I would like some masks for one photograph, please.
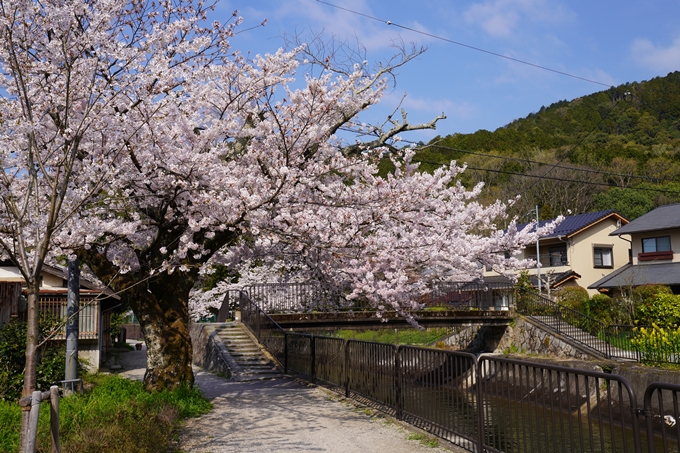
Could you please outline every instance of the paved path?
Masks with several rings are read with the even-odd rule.
[[[209,413],[198,418],[188,420],[180,435],[180,451],[187,453],[278,452],[304,453],[308,452],[359,453],[439,453],[452,450],[428,447],[412,437],[419,437],[419,433],[381,416],[370,409],[363,408],[316,387],[304,385],[289,377],[246,382],[233,382],[195,368],[196,383],[214,404],[214,409]],[[122,374],[132,379],[142,379],[146,359],[144,351],[131,351],[120,354],[116,362],[123,366]],[[453,447],[456,452],[466,451]]]

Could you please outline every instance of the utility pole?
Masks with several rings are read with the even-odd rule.
[[[536,224],[536,234],[537,232],[536,241],[537,263],[537,270],[538,290],[540,295],[542,292],[542,286],[540,273],[541,263],[540,257],[539,238],[538,234],[539,224],[539,216],[538,205],[535,206]]]
[[[70,381],[78,379],[78,347],[79,325],[79,296],[80,278],[79,259],[73,261],[69,261],[68,268],[67,316],[68,322],[66,326],[66,351],[65,380]]]

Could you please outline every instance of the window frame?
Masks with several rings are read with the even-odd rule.
[[[593,245],[593,268],[599,268],[611,269],[614,267],[613,250],[613,245]],[[605,259],[604,261],[605,254],[601,253],[606,250],[610,251],[609,252],[609,264],[605,264]],[[599,251],[600,264],[597,263],[598,251]]]
[[[657,236],[651,237],[641,238],[642,253],[655,253],[668,252],[672,251],[671,240],[670,235],[666,235],[662,236]],[[659,250],[658,241],[660,239],[667,239],[668,248],[663,250]],[[654,240],[654,250],[645,250],[645,242]]]

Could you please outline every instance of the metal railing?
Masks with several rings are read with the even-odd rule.
[[[498,309],[507,309],[514,304],[513,300],[513,285],[509,283],[448,282],[435,284],[429,293],[421,297],[420,302],[428,306],[445,306],[456,309],[477,309],[481,310]]]
[[[265,311],[269,313],[309,312],[314,311],[334,311],[363,310],[368,307],[366,302],[354,300],[347,300],[340,294],[324,288],[319,284],[309,283],[274,283],[270,284],[255,284],[242,288],[249,296],[254,301]]]
[[[354,311],[375,310],[365,300],[347,300],[342,295],[323,289],[321,285],[310,283],[283,283],[281,284],[258,284],[245,287],[243,291],[247,293],[252,301],[256,303],[267,313],[290,313],[320,311]],[[496,309],[500,310],[505,309],[513,305],[513,285],[508,282],[487,283],[469,282],[447,282],[434,285],[428,293],[420,298],[419,302],[427,306],[445,306],[454,309],[470,309],[483,310]]]
[[[657,362],[680,363],[680,341],[669,341],[658,327],[649,327],[625,325],[609,325],[578,311],[533,292],[522,292],[516,298],[516,308],[518,313],[522,314],[562,335],[570,338],[584,347],[611,359],[621,359],[642,362]],[[656,329],[656,334],[649,334]]]
[[[678,402],[678,395],[680,392],[680,385],[655,382],[651,384],[646,390],[644,397],[644,414],[646,423],[647,441],[648,453],[674,451],[678,451],[678,447],[680,436],[680,408]]]
[[[257,305],[244,294],[241,298],[241,308],[248,307],[248,316],[243,316],[243,322],[266,345],[273,344],[276,349],[270,350],[288,373],[295,373],[312,381],[321,381],[351,397],[358,399],[438,436],[476,452],[589,452],[593,453],[679,451],[680,430],[678,396],[680,385],[654,383],[645,392],[644,409],[639,408],[635,394],[629,382],[622,376],[495,356],[479,357],[463,352],[384,344],[284,332],[272,321],[264,321],[266,315],[255,315]]]

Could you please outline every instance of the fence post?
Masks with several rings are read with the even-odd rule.
[[[315,353],[315,336],[311,334],[310,339],[310,343],[311,365],[311,380],[312,384],[315,383],[315,379],[316,375],[315,370],[315,365],[316,360]]]
[[[398,421],[403,419],[402,411],[403,405],[402,397],[401,378],[400,353],[401,347],[397,345],[395,349],[395,365],[394,369],[395,387],[395,417]]]
[[[35,449],[37,432],[40,407],[42,399],[42,392],[38,391],[33,391],[31,399],[31,405],[26,443],[26,453],[34,453]]]
[[[50,386],[50,422],[52,446],[52,453],[60,453],[59,426],[59,393],[58,386]]]
[[[476,403],[478,430],[478,445],[477,452],[480,453],[484,452],[484,436],[485,432],[484,425],[484,414],[483,395],[482,384],[483,380],[482,375],[482,369],[483,359],[479,360],[475,358],[474,368],[477,375],[474,380],[476,384],[477,404]]]
[[[288,334],[284,332],[284,338],[283,336],[284,342],[284,374],[288,374],[288,344],[287,337],[288,339]]]
[[[350,387],[349,383],[350,379],[350,367],[349,340],[345,340],[345,361],[344,365],[345,373],[345,397],[348,398],[350,397]]]

